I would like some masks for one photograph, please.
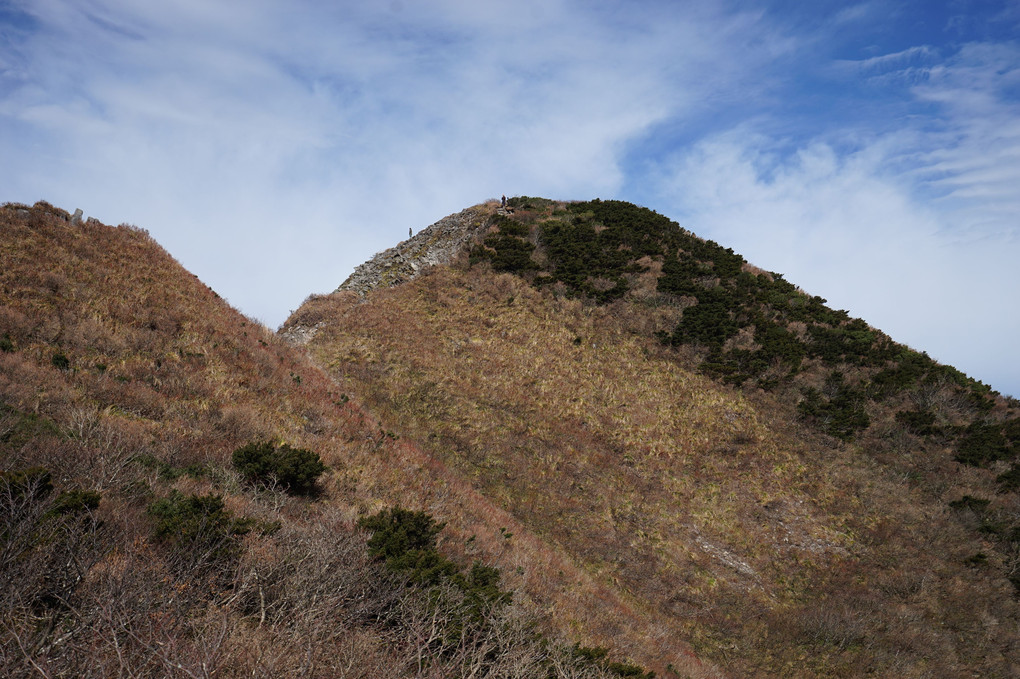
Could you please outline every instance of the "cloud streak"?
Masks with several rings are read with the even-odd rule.
[[[964,368],[964,340],[941,347],[946,332],[923,318],[938,317],[930,290],[952,293],[928,272],[969,266],[965,279],[982,282],[1000,303],[1016,290],[1016,280],[980,263],[1015,252],[1018,128],[1015,42],[986,39],[937,44],[939,31],[893,44],[883,4],[847,4],[829,11],[733,2],[703,6],[644,0],[625,7],[567,0],[481,3],[456,0],[374,3],[256,0],[242,4],[190,0],[145,4],[127,0],[0,0],[0,140],[2,200],[48,201],[112,222],[129,221],[145,227],[184,264],[245,312],[275,326],[309,293],[330,290],[373,253],[450,212],[504,192],[565,198],[618,197],[655,207],[834,301],[918,347]],[[1000,341],[975,373],[1000,388],[1020,390],[1020,376],[998,379],[1009,355]],[[871,302],[909,297],[916,320],[886,328],[884,307]],[[976,305],[951,317],[989,337],[1016,331],[976,317]],[[842,262],[859,256],[861,268],[892,267],[863,277]],[[891,243],[873,252],[861,244],[863,235]],[[917,23],[903,5],[891,18]],[[866,44],[872,33],[889,44]]]
[[[789,150],[781,140],[758,133],[750,126],[705,139],[673,156],[662,166],[661,189],[667,206],[701,233],[734,247],[760,266],[779,271],[811,292],[853,312],[905,342],[1010,393],[1020,393],[1020,377],[1014,339],[1020,335],[1020,317],[1014,312],[1020,289],[1018,220],[1020,201],[1020,107],[1008,92],[1016,84],[1020,56],[1015,47],[970,44],[925,73],[924,83],[911,88],[911,95],[922,104],[935,103],[939,109],[925,120],[912,119],[894,131],[871,136],[866,129],[836,131]],[[926,48],[868,60],[868,70],[889,72],[888,66],[911,68],[915,56],[931,56]],[[856,140],[852,151],[840,150],[840,142],[849,136]]]

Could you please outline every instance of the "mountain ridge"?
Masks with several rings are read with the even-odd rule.
[[[1019,662],[1016,586],[1020,548],[1017,403],[888,337],[657,214],[616,200],[565,202],[515,196],[512,216],[486,202],[381,259],[363,286],[310,297],[277,334],[236,312],[136,227],[81,223],[50,205],[0,207],[0,502],[5,503],[0,541],[21,540],[0,562],[3,668],[5,674],[151,675],[456,676],[664,676],[1014,676]],[[368,552],[359,522],[396,506],[427,512],[446,527],[418,558],[437,567],[438,583],[421,588]],[[230,453],[258,439],[314,452],[329,466],[309,498],[244,479]],[[223,531],[211,562],[155,529],[168,512],[199,511]],[[503,602],[502,586],[515,590],[511,608],[492,607],[479,620],[477,601]],[[421,645],[436,614],[454,616],[440,637]],[[445,230],[465,237],[453,248],[431,238]],[[296,327],[300,348],[284,341]]]
[[[680,637],[692,639],[696,651],[742,675],[856,676],[856,668],[875,666],[900,676],[920,676],[933,648],[941,647],[940,672],[955,673],[953,654],[982,663],[966,649],[973,642],[933,632],[938,620],[975,604],[1017,629],[1008,579],[1017,573],[1016,441],[1016,402],[904,345],[737,255],[650,211],[614,201],[561,202],[516,196],[513,216],[491,214],[488,227],[451,262],[397,286],[373,290],[357,303],[341,294],[312,298],[291,320],[324,324],[308,346],[312,356],[403,432],[411,434],[534,531],[563,546],[593,573],[635,596]],[[945,579],[922,595],[907,573],[889,566],[894,553],[905,571],[954,573],[975,580],[964,599]],[[920,635],[881,607],[887,592],[929,630]],[[805,643],[816,657],[797,671],[783,670]],[[751,412],[756,425],[742,431],[740,412]],[[669,598],[661,590],[676,579],[683,585]],[[746,646],[735,652],[726,635]],[[672,373],[684,380],[666,388]]]
[[[620,599],[544,544],[441,463],[392,431],[309,361],[266,328],[236,312],[137,227],[71,223],[64,211],[44,204],[0,207],[0,339],[0,618],[0,674],[12,677],[38,676],[40,666],[51,674],[104,677],[120,673],[153,676],[450,676],[483,665],[492,676],[512,676],[515,666],[560,676],[618,677],[608,667],[632,656],[619,644],[610,657],[574,653],[569,644],[612,638],[610,634],[582,635],[536,637],[541,606],[556,606],[567,615],[583,616],[584,600],[611,603]],[[513,586],[520,577],[512,563],[547,569],[572,586],[547,587],[548,599],[536,606],[523,594],[465,620],[456,596],[474,580],[446,582],[444,609],[434,608],[430,594],[371,557],[357,519],[395,505],[436,514],[452,525],[439,536],[439,546],[466,567],[484,560],[502,565],[501,586]],[[311,497],[294,496],[272,480],[256,484],[241,477],[231,454],[254,441],[313,452],[328,466]],[[616,631],[645,624],[622,603],[614,603]],[[481,568],[479,574],[491,593],[493,572]],[[442,639],[421,639],[431,626],[442,631]]]

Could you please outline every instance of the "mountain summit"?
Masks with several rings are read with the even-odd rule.
[[[1018,513],[1020,430],[1017,402],[907,346],[712,241],[703,240],[662,215],[619,201],[561,202],[518,196],[504,215],[490,202],[451,218],[455,237],[447,241],[444,264],[416,269],[414,277],[375,275],[359,297],[344,291],[310,298],[283,327],[318,327],[308,346],[311,357],[391,427],[414,440],[511,515],[540,541],[563,552],[626,606],[583,598],[549,617],[553,624],[620,649],[650,668],[678,667],[689,650],[737,676],[918,676],[1009,675],[1017,661],[1020,520]],[[517,584],[536,601],[572,585],[547,569],[521,563]],[[627,629],[613,627],[625,609],[639,616]],[[381,261],[403,265],[404,250]]]
[[[1020,463],[1020,405],[752,263],[649,210],[618,201],[564,202],[517,196],[504,211],[491,201],[440,221],[367,264],[332,294],[311,296],[276,334],[238,313],[135,226],[83,221],[46,203],[0,206],[0,676],[591,677],[1009,677],[1020,667]]]
[[[351,290],[363,295],[372,289],[383,286],[395,285],[412,279],[428,268],[451,263],[456,255],[468,245],[473,243],[487,226],[491,211],[484,206],[476,206],[442,219],[401,243],[376,255],[361,265],[339,286],[338,290]]]

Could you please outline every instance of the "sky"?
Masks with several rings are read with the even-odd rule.
[[[112,224],[129,223],[147,229],[175,258],[248,316],[275,328],[310,294],[332,292],[361,262],[447,215],[503,194],[568,199],[621,199],[649,207],[857,316],[902,342],[1013,396],[1020,391],[1020,0],[889,0],[873,1],[498,0],[0,0],[0,202],[47,202]]]

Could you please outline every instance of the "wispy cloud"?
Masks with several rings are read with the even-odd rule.
[[[503,191],[578,196],[613,193],[621,183],[620,147],[653,124],[711,96],[744,70],[724,42],[753,27],[754,16],[656,10],[656,15],[603,14],[566,2],[321,4],[257,1],[238,7],[206,2],[140,4],[123,0],[36,0],[19,5],[38,26],[13,42],[23,73],[5,79],[0,111],[6,128],[26,131],[4,141],[11,154],[40,169],[2,178],[17,199],[46,199],[82,206],[108,220],[131,219],[144,224],[185,263],[251,313],[278,323],[288,311],[280,299],[335,286],[353,266],[392,241],[407,228]],[[292,284],[252,279],[249,266],[270,270],[279,256],[294,264]],[[698,72],[713,67],[718,74],[709,81]],[[771,48],[760,38],[758,52]]]
[[[0,0],[0,184],[4,200],[47,200],[110,222],[131,221],[149,229],[179,260],[250,315],[277,325],[308,293],[331,290],[358,264],[416,228],[473,203],[505,192],[566,198],[619,197],[651,205],[720,240],[950,363],[963,362],[935,342],[947,334],[922,318],[946,318],[931,290],[953,293],[928,272],[974,267],[962,277],[1014,295],[1016,278],[992,273],[977,260],[1015,253],[1017,163],[1016,44],[993,39],[958,40],[976,21],[951,24],[951,16],[923,17],[931,29],[922,40],[888,41],[911,7],[868,2],[792,10],[785,3],[675,3],[649,0],[623,5],[560,0],[325,3],[316,0],[142,3],[131,0]],[[884,311],[902,290],[917,320],[886,328]],[[955,325],[978,327],[978,305],[966,303]],[[983,324],[981,334],[1005,337],[1016,329]],[[888,49],[871,43],[879,33]]]
[[[842,150],[822,136],[790,152],[781,141],[744,126],[702,141],[665,164],[663,189],[671,195],[668,207],[685,216],[690,226],[747,254],[758,265],[786,273],[789,279],[870,321],[894,336],[1011,393],[1019,393],[1020,377],[1014,339],[1020,335],[1020,318],[1012,310],[1020,296],[1020,234],[1020,107],[1014,95],[1020,55],[1013,46],[970,44],[928,70],[924,84],[910,90],[919,103],[937,105],[936,110],[904,120],[896,131],[875,135],[862,128],[851,150]],[[930,57],[928,50],[907,52],[872,61],[875,67],[905,66],[917,55]]]
[[[930,63],[938,58],[937,50],[927,45],[909,47],[894,53],[880,55],[858,60],[835,60],[833,67],[853,71],[864,76],[885,75],[892,71],[901,73],[913,72],[915,66]]]

